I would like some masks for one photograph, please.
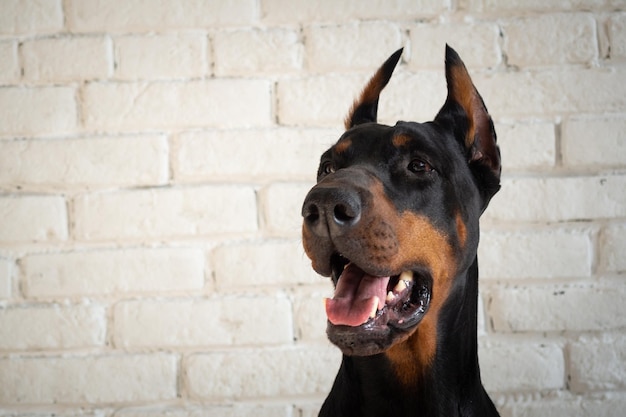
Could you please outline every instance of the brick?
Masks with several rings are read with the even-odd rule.
[[[622,68],[599,69],[559,68],[554,70],[532,71],[525,70],[512,72],[480,73],[472,77],[474,82],[495,119],[507,116],[526,117],[544,117],[575,113],[598,113],[621,112],[626,105],[626,84],[619,84],[626,74]]]
[[[578,331],[585,331],[608,330],[621,327],[626,325],[626,307],[623,302],[626,292],[626,288],[584,284],[574,284],[570,285],[542,285],[492,289],[488,291],[489,302],[488,313],[494,328],[495,332]]]
[[[114,331],[115,343],[117,347],[184,346],[220,346],[254,344],[269,345],[283,343],[291,343],[293,339],[291,309],[291,303],[285,298],[256,296],[254,297],[222,297],[218,299],[201,300],[197,299],[173,300],[150,300],[122,302],[115,306],[114,315]]]
[[[590,276],[593,259],[593,230],[581,228],[556,228],[538,229],[526,228],[518,231],[509,231],[489,230],[482,233],[479,248],[479,254],[481,278],[496,279],[562,278],[583,277]]]
[[[626,258],[624,255],[626,252],[626,224],[612,224],[607,227],[602,236],[601,258],[601,262],[605,269],[612,272],[618,272],[626,270]]]
[[[402,37],[399,27],[392,23],[382,21],[347,24],[336,26],[312,26],[305,28],[307,65],[310,70],[325,73],[345,68],[370,69],[374,70],[396,49],[402,45]],[[374,56],[372,51],[376,51]]]
[[[515,66],[531,66],[588,63],[597,57],[597,46],[595,20],[591,14],[547,14],[530,18],[515,19],[503,22],[502,27],[504,34],[504,50],[507,56],[508,64]]]
[[[31,188],[57,189],[90,188],[163,184],[167,183],[169,175],[168,160],[168,144],[165,136],[140,136],[138,137],[108,137],[53,140],[25,140],[0,142],[0,165],[4,168],[0,172],[0,184],[20,189]]]
[[[487,391],[491,393],[506,392],[534,392],[544,390],[557,390],[565,388],[565,367],[563,351],[559,344],[552,342],[540,342],[516,340],[496,342],[479,342],[479,356],[482,380]]]
[[[528,0],[522,3],[515,0],[485,0],[480,9],[488,11],[500,11],[504,12],[515,11],[568,11],[582,8],[592,10],[598,7],[602,7],[606,4],[606,0],[564,0],[556,2],[548,2],[540,0]]]
[[[305,0],[290,1],[287,5],[284,0],[268,0],[261,3],[263,20],[266,22],[291,24],[295,21],[342,21],[349,20],[406,18],[410,16],[414,18],[435,16],[447,9],[447,2],[440,0],[393,0],[385,2],[380,2],[375,0],[336,2],[332,0],[327,0],[312,2]]]
[[[35,88],[19,87],[0,87],[0,106],[3,110],[0,114],[0,135],[23,135],[36,134],[41,135],[46,134],[68,132],[74,130],[77,124],[77,111],[75,99],[75,89],[71,87],[39,87]]]
[[[209,65],[207,54],[208,48],[208,39],[205,32],[180,32],[169,34],[154,34],[147,36],[123,36],[114,38],[115,64],[115,78],[133,80],[146,79],[188,78],[204,76],[208,71]]]
[[[30,81],[65,81],[98,79],[107,77],[112,67],[109,57],[109,41],[100,35],[99,37],[67,37],[38,39],[24,42],[21,46],[21,53],[24,70],[24,79]],[[73,63],[68,66],[68,62]]]
[[[552,123],[544,122],[536,122],[532,123],[501,124],[497,123],[495,127],[497,134],[500,148],[503,167],[507,172],[518,170],[533,170],[553,167],[556,159],[556,146],[555,127]]]
[[[608,34],[610,45],[610,55],[611,59],[622,59],[626,58],[626,12],[615,13],[610,16],[607,26],[608,28]]]
[[[4,259],[0,259],[0,299],[5,299],[11,297],[12,293],[13,277],[15,267],[14,262]]]
[[[79,305],[69,306],[51,305],[29,305],[22,307],[0,309],[0,349],[5,350],[40,349],[64,349],[84,347],[103,346],[105,342],[106,328],[105,308],[97,305]]]
[[[232,404],[228,405],[212,404],[204,404],[199,407],[187,406],[180,408],[169,407],[133,408],[122,409],[115,412],[113,417],[160,417],[164,416],[171,417],[200,417],[209,416],[232,417],[292,417],[291,409],[291,405],[271,404]]]
[[[66,240],[68,236],[68,231],[66,201],[61,197],[53,196],[0,196],[0,216],[3,220],[0,230],[0,242],[45,242]]]
[[[0,42],[0,56],[3,58],[0,61],[0,83],[6,83],[18,81],[20,77],[20,67],[18,61],[16,42]]]
[[[300,236],[302,228],[302,219],[301,212],[304,199],[315,182],[308,183],[274,183],[263,189],[260,194],[262,209],[262,214],[265,228],[272,233],[279,235],[290,236]]]
[[[221,289],[225,289],[245,287],[257,287],[263,285],[295,285],[319,282],[319,276],[311,270],[310,262],[304,253],[300,241],[265,241],[263,242],[250,242],[220,246],[213,252],[212,257],[214,262],[216,285]],[[241,259],[246,259],[246,262],[241,262]]]
[[[606,416],[620,416],[626,406],[626,398],[619,394],[615,395],[609,395],[601,399],[597,399],[584,397],[566,396],[556,399],[544,399],[531,401],[527,401],[512,404],[513,413],[511,417],[531,417],[554,416],[583,417]]]
[[[82,240],[123,239],[147,239],[168,237],[203,236],[219,233],[230,233],[253,232],[257,230],[256,196],[253,188],[246,186],[223,186],[218,185],[189,188],[170,188],[137,190],[83,195],[76,198],[74,208],[76,226],[75,231],[77,237]]]
[[[626,378],[626,336],[622,334],[606,334],[598,337],[584,336],[570,345],[571,387],[572,391],[581,393],[600,390],[624,390]]]
[[[601,118],[576,118],[568,119],[564,122],[562,130],[562,156],[564,164],[573,168],[584,166],[621,167],[626,166],[626,123],[626,118],[610,117]]]
[[[21,259],[20,264],[23,272],[24,290],[27,297],[84,296],[89,295],[96,296],[119,294],[171,292],[202,289],[204,285],[204,254],[200,249],[168,248],[156,249],[142,248],[140,249],[106,250],[52,254],[29,255]]]
[[[4,387],[0,392],[0,401],[6,405],[29,404],[75,404],[126,403],[144,401],[174,400],[177,396],[177,356],[166,354],[131,354],[126,355],[66,357],[17,357],[0,359],[0,385]]]
[[[410,27],[410,34],[411,46],[409,56],[409,68],[413,70],[420,70],[425,68],[443,71],[445,54],[445,45],[449,44],[458,52],[463,59],[466,66],[471,69],[497,67],[501,62],[501,51],[498,43],[499,31],[498,26],[492,23],[473,23],[456,22],[436,25],[420,23]]]
[[[337,371],[341,357],[340,352],[335,349],[306,347],[295,349],[267,349],[261,350],[218,352],[191,355],[185,363],[185,383],[191,398],[206,400],[232,399],[237,400],[247,398],[321,394],[326,394],[331,386]]]
[[[311,180],[315,178],[320,155],[338,139],[341,132],[337,130],[278,128],[280,129],[257,129],[218,131],[191,132],[178,135],[173,142],[174,163],[173,164],[174,178],[179,181],[218,180],[222,179],[230,181],[237,180],[285,179],[294,180],[299,178]],[[237,152],[237,163],[233,163],[232,156],[234,148]]]
[[[167,0],[128,2],[124,0],[116,0],[103,2],[99,0],[69,0],[66,7],[68,27],[71,31],[84,32],[98,32],[162,31],[168,29],[196,28],[203,29],[210,27],[232,25],[246,25],[256,22],[258,13],[255,0],[235,0],[228,2],[205,2],[194,0],[180,0],[175,5]]]
[[[2,12],[0,15],[0,33],[5,34],[18,34],[35,33],[39,34],[43,33],[59,31],[63,29],[63,21],[62,0],[3,0],[2,5]]]
[[[267,126],[271,123],[270,108],[270,84],[263,80],[231,79],[214,79],[208,81],[132,83],[90,83],[85,87],[83,108],[85,124],[88,129],[119,129],[132,130],[144,128],[148,125],[151,129],[166,128],[195,127],[250,127]]]
[[[213,38],[213,51],[215,59],[214,71],[217,76],[245,75],[250,74],[256,76],[261,73],[275,73],[295,71],[302,69],[304,50],[301,37],[297,30],[282,28],[272,28],[270,29],[253,29],[226,31],[218,31]]]
[[[484,217],[493,220],[542,222],[540,221],[560,221],[622,217],[626,216],[626,195],[623,191],[626,187],[626,176],[620,175],[600,176],[528,178],[514,178],[504,179],[502,188],[492,201]]]

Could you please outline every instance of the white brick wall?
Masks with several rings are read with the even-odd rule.
[[[113,240],[126,239],[141,240],[158,238],[204,236],[211,234],[253,232],[257,229],[255,191],[251,186],[211,185],[202,187],[182,188],[158,188],[83,195],[77,197],[74,206],[75,228],[76,238],[80,240]]]
[[[13,82],[18,80],[20,70],[18,60],[16,43],[10,41],[8,42],[0,42],[0,54],[3,58],[0,64],[0,82]]]
[[[524,66],[566,64],[582,64],[589,63],[597,57],[595,30],[595,21],[591,13],[568,14],[549,14],[527,18],[507,20],[502,25],[504,36],[504,47],[507,52],[508,64],[514,66]]]
[[[48,33],[63,30],[63,13],[61,0],[34,0],[30,1],[14,0],[5,0],[3,3],[3,12],[0,18],[0,33],[7,34],[27,34]]]
[[[340,359],[331,349],[307,347],[287,350],[269,349],[254,351],[244,350],[217,352],[191,355],[184,365],[186,370],[185,384],[193,398],[208,400],[239,400],[249,398],[288,395],[307,395],[324,393],[333,380],[335,371],[339,365]],[[281,365],[277,366],[276,357],[280,358]]]
[[[194,299],[125,301],[115,306],[114,315],[114,335],[115,345],[120,347],[153,346],[222,346],[256,344],[265,344],[270,345],[292,342],[291,306],[286,298],[265,297],[225,297],[218,299],[198,300]],[[249,316],[262,318],[259,320],[249,320]],[[152,323],[160,323],[154,327]]]
[[[146,126],[157,129],[197,128],[202,127],[261,127],[269,125],[271,121],[270,85],[267,81],[244,79],[214,79],[208,80],[182,82],[178,81],[123,83],[88,83],[83,90],[85,128],[95,130],[139,130]],[[216,101],[212,97],[222,97],[223,100]]]
[[[115,37],[113,41],[115,53],[115,78],[127,80],[156,79],[201,77],[207,74],[209,65],[208,40],[205,32],[187,32],[158,34],[150,36],[140,35],[132,35]]]
[[[538,392],[550,390],[562,390],[565,386],[565,363],[562,346],[557,342],[550,342],[531,340],[523,340],[512,338],[504,342],[490,342],[479,346],[479,358],[481,362],[481,369],[486,389],[491,392]]]
[[[72,132],[77,129],[78,117],[75,99],[76,89],[71,86],[44,86],[35,88],[27,86],[0,86],[0,106],[3,110],[0,116],[0,136],[23,135],[47,135]]]
[[[626,5],[620,0],[391,0],[322,0],[147,1],[139,0],[3,0],[0,9],[0,396],[0,417],[86,417],[314,416],[332,382],[341,357],[326,339],[322,299],[332,291],[329,282],[313,273],[300,242],[302,200],[313,183],[320,153],[340,136],[345,113],[373,70],[395,49],[406,47],[400,65],[380,99],[380,121],[431,120],[446,99],[443,56],[446,41],[460,52],[495,121],[503,158],[503,187],[484,216],[480,251],[481,281],[479,331],[482,377],[504,417],[573,416],[622,416],[626,401],[626,283]]]
[[[67,239],[68,235],[67,212],[66,204],[63,198],[59,196],[37,196],[25,194],[26,195],[0,195],[0,211],[2,219],[2,227],[0,231],[0,241],[6,244],[21,242],[29,242],[48,241],[57,242]]]
[[[303,52],[304,48],[302,42],[300,31],[296,29],[279,27],[264,30],[255,28],[238,30],[216,32],[213,37],[213,47],[215,63],[214,70],[216,75],[221,76],[267,74],[286,72],[294,72],[302,68]],[[241,48],[241,45],[246,45],[246,48]]]
[[[72,81],[78,79],[83,79],[87,80],[105,78],[110,74],[109,40],[101,36],[95,37],[68,37],[40,39],[24,42],[21,46],[22,65],[24,70],[23,79],[27,81],[38,82]]]
[[[175,399],[177,394],[177,384],[178,362],[176,356],[169,354],[133,354],[117,355],[65,357],[61,356],[41,357],[6,358],[0,359],[0,382],[4,389],[0,393],[0,401],[5,405],[53,404],[57,403],[72,404],[125,403]]]
[[[22,291],[27,298],[41,299],[92,296],[103,296],[142,293],[163,293],[192,290],[202,290],[205,284],[205,258],[202,250],[198,248],[130,248],[121,250],[102,250],[76,251],[60,253],[27,255],[20,259]]]
[[[105,309],[101,306],[78,306],[40,305],[31,304],[23,307],[7,308],[0,311],[0,349],[5,350],[52,349],[58,348],[67,349],[81,347],[102,346],[105,340],[106,326]],[[32,326],[24,326],[24,323],[32,323]]]
[[[168,180],[168,145],[165,135],[149,135],[133,137],[100,137],[58,140],[38,139],[33,140],[7,141],[0,142],[0,164],[3,168],[0,172],[0,184],[9,188],[30,188],[38,190],[55,189],[93,189],[126,186],[136,186],[166,184]]]
[[[586,392],[616,389],[623,390],[625,386],[626,376],[626,337],[622,334],[607,334],[600,337],[591,337],[584,336],[572,343],[570,347],[570,352],[572,371],[572,391],[577,392]]]

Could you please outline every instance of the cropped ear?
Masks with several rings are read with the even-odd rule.
[[[345,126],[347,130],[356,125],[364,123],[377,121],[377,112],[379,97],[380,93],[387,84],[390,79],[394,69],[399,61],[403,48],[401,48],[389,57],[376,72],[365,87],[360,96],[353,104],[345,120]]]
[[[492,196],[498,191],[501,171],[500,153],[497,143],[497,139],[493,123],[481,96],[476,89],[463,62],[454,49],[446,45],[446,57],[445,61],[448,92],[447,100],[434,120],[442,126],[452,127],[455,136],[466,150],[468,164],[479,182],[484,198],[484,209]]]

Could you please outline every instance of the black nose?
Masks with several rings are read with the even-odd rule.
[[[302,210],[302,214],[305,223],[313,233],[319,236],[336,235],[341,235],[358,223],[361,217],[361,211],[362,207],[360,195],[356,190],[349,188],[345,188],[329,187],[318,185],[311,190],[305,199]]]

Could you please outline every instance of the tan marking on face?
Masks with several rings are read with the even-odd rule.
[[[393,145],[398,148],[405,146],[411,139],[411,137],[407,135],[401,134],[397,135],[395,135],[392,140]]]
[[[346,151],[352,144],[352,140],[348,138],[347,138],[340,140],[334,147],[335,152],[340,153],[342,153]]]
[[[456,220],[456,226],[458,242],[460,247],[464,249],[467,238],[467,228],[462,218],[460,213],[457,213],[455,220]]]
[[[385,354],[390,361],[393,369],[401,384],[408,387],[414,385],[418,381],[426,374],[434,359],[437,345],[437,330],[436,325],[437,317],[431,315],[430,311],[419,324],[413,334],[405,341],[393,345]]]

